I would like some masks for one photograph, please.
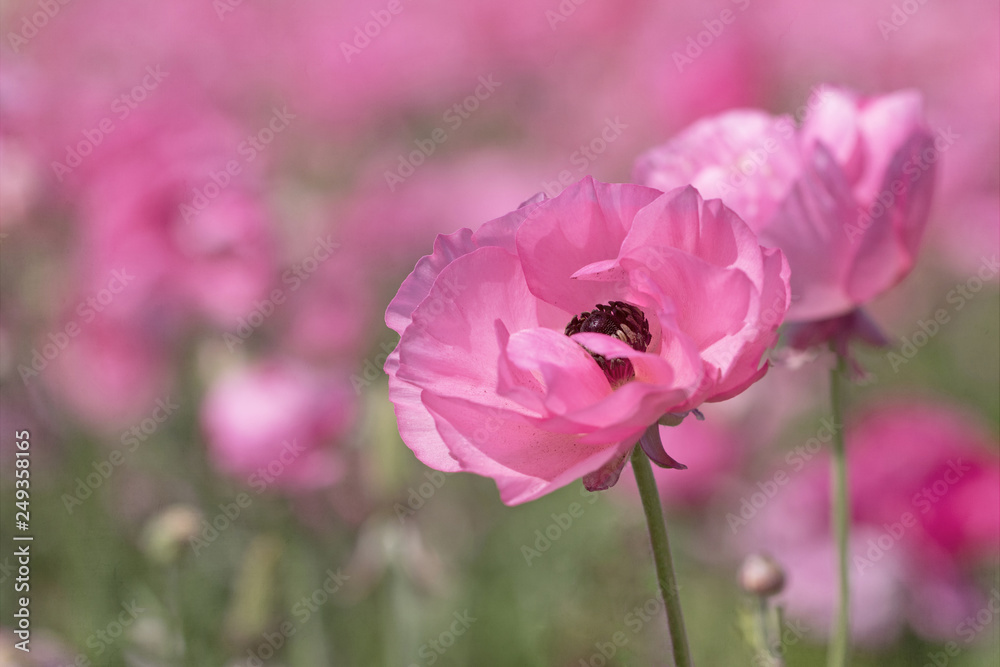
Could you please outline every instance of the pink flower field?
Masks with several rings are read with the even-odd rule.
[[[14,0],[0,5],[0,665],[23,667],[327,667],[523,666],[990,667],[1000,660],[1000,9],[992,2],[720,0],[654,3],[355,0],[345,2]]]

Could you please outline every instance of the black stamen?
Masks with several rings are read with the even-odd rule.
[[[606,304],[597,305],[592,311],[588,311],[574,317],[565,329],[566,336],[584,332],[592,332],[599,333],[617,338],[636,350],[645,352],[651,340],[648,323],[641,309],[621,301],[613,301]],[[616,387],[626,382],[635,376],[634,368],[629,359],[607,359],[601,355],[590,352],[600,366],[611,384]]]

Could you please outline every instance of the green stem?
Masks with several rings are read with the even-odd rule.
[[[690,667],[691,661],[672,561],[664,518],[655,479],[648,459],[641,447],[636,446],[631,457],[632,465],[647,521],[660,590],[663,597],[676,667]]]
[[[849,506],[846,455],[844,439],[842,396],[842,378],[846,368],[845,358],[837,354],[837,363],[831,371],[830,380],[832,419],[835,426],[833,442],[831,480],[833,534],[837,545],[839,580],[839,607],[830,643],[827,667],[845,667],[848,663],[850,639],[849,632],[849,589],[848,556]]]

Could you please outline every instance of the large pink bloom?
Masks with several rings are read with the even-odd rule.
[[[766,372],[761,360],[788,305],[787,265],[780,252],[761,248],[751,230],[719,201],[706,201],[690,186],[667,193],[636,185],[599,183],[588,177],[552,199],[537,198],[512,213],[487,223],[474,233],[467,229],[437,239],[434,253],[421,259],[388,308],[385,320],[402,338],[385,365],[402,439],[426,465],[445,471],[469,471],[495,479],[505,504],[530,501],[582,476],[591,490],[613,485],[634,443],[666,414],[687,412],[705,401],[721,400],[742,391]],[[643,437],[644,450],[661,465],[674,464],[656,438]]]
[[[811,97],[802,127],[796,128],[790,116],[775,117],[759,110],[736,110],[697,122],[668,143],[643,154],[635,164],[635,181],[666,191],[690,182],[707,197],[720,197],[759,234],[763,244],[782,248],[791,267],[792,304],[787,315],[793,321],[817,321],[846,316],[902,279],[911,270],[927,218],[937,156],[934,141],[923,122],[921,96],[909,90],[866,99],[846,90],[823,88]]]

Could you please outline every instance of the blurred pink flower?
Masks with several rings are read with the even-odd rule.
[[[663,505],[680,506],[696,509],[701,508],[717,497],[720,491],[738,482],[740,471],[745,464],[747,450],[746,441],[717,419],[707,415],[705,421],[687,419],[673,427],[659,426],[660,438],[665,450],[669,451],[687,466],[683,473],[671,469],[654,467],[653,471]],[[620,482],[629,490],[633,502],[639,502],[638,493],[634,480],[627,477]]]
[[[742,391],[767,371],[760,362],[788,305],[787,266],[779,252],[761,249],[749,228],[718,201],[705,202],[692,187],[665,194],[642,186],[599,183],[588,177],[551,200],[538,196],[514,212],[489,222],[474,233],[466,229],[437,239],[434,254],[422,258],[387,309],[385,322],[402,336],[385,366],[402,438],[425,464],[441,470],[474,472],[495,479],[504,502],[513,505],[534,499],[582,476],[590,490],[612,486],[634,444],[645,433],[643,448],[660,465],[677,465],[663,450],[652,425],[669,413],[684,413],[707,401],[723,400]]]
[[[921,635],[933,639],[954,638],[965,616],[978,610],[984,601],[968,575],[978,562],[992,562],[1000,553],[1000,467],[995,438],[980,429],[963,413],[935,403],[915,401],[884,404],[872,410],[848,431],[849,469],[852,521],[850,554],[853,634],[866,644],[890,643],[907,622]],[[829,457],[821,456],[806,465],[801,457],[791,458],[790,473],[758,515],[749,519],[740,538],[743,549],[768,549],[788,568],[787,609],[823,634],[829,629],[836,601],[835,549],[829,531]],[[730,527],[742,528],[740,521],[730,518]]]
[[[259,179],[259,161],[249,162],[239,148],[242,139],[238,126],[206,109],[182,111],[173,105],[148,106],[135,113],[128,124],[106,138],[102,153],[86,160],[65,178],[68,189],[83,186],[78,194],[80,221],[79,281],[90,290],[101,287],[112,270],[128,267],[136,278],[118,298],[120,304],[146,320],[163,321],[181,316],[200,315],[218,326],[231,327],[264,297],[273,277],[274,251]]]
[[[342,472],[337,446],[353,425],[356,413],[356,400],[344,378],[313,372],[291,361],[273,360],[236,369],[220,377],[208,391],[201,408],[201,421],[207,440],[211,461],[222,472],[242,479],[258,492],[272,486],[288,490],[307,490],[328,486],[337,481]]]
[[[105,430],[122,429],[133,425],[155,407],[156,400],[165,398],[169,392],[171,371],[162,341],[126,320],[97,316],[91,321],[75,312],[70,315],[61,328],[54,329],[38,340],[29,359],[24,359],[18,370],[26,385],[33,382],[35,372],[53,393],[79,417],[92,426]],[[75,324],[77,328],[66,331],[69,324]]]
[[[736,110],[697,122],[668,143],[641,155],[634,170],[637,182],[665,190],[690,182],[708,197],[719,196],[756,230],[764,244],[779,247],[786,253],[791,267],[792,303],[787,316],[792,321],[820,321],[844,317],[901,280],[911,270],[928,216],[936,159],[935,139],[924,126],[920,95],[907,91],[867,98],[836,88],[819,88],[811,98],[803,125],[797,130],[789,116],[774,117],[757,110]],[[878,336],[865,329],[863,318],[853,318],[842,326],[821,325],[825,336],[838,336],[845,327],[875,342]],[[804,332],[803,337],[813,344],[816,332]]]

